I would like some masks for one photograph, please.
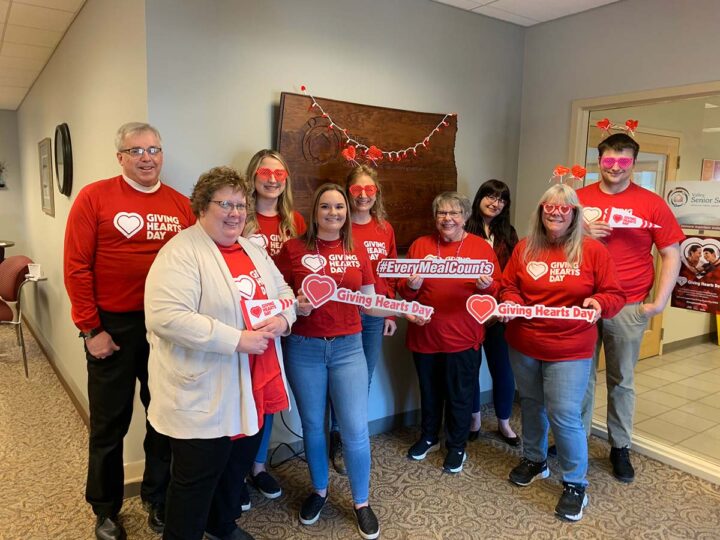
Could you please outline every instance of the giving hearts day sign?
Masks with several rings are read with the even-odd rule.
[[[594,322],[598,312],[594,310],[575,306],[567,307],[551,307],[540,304],[534,305],[521,305],[509,303],[502,303],[498,304],[495,298],[489,295],[476,294],[469,297],[466,302],[466,307],[471,316],[481,325],[494,316],[522,317],[527,319],[536,318],[544,318],[578,320],[584,320],[590,323]]]
[[[278,314],[292,306],[296,303],[296,299],[263,299],[261,300],[246,300],[241,302],[241,308],[246,320],[251,328],[255,329],[259,323],[272,317]]]
[[[403,315],[413,314],[424,319],[429,319],[434,311],[432,307],[426,306],[414,301],[410,302],[398,299],[391,299],[383,295],[373,294],[369,295],[343,288],[337,288],[336,281],[329,276],[317,274],[310,274],[303,279],[301,290],[313,307],[317,308],[329,301],[333,301],[361,306],[367,309],[374,308]]]
[[[661,228],[660,226],[647,220],[643,219],[638,216],[633,215],[631,211],[613,207],[604,209],[588,206],[583,208],[583,218],[586,223],[592,223],[599,220],[607,223],[613,228]]]

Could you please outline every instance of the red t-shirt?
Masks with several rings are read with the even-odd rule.
[[[444,242],[436,235],[430,235],[419,238],[413,242],[408,251],[408,259],[423,259],[430,255],[435,257],[450,258],[483,259],[494,263],[493,282],[488,288],[481,290],[477,288],[475,278],[456,279],[450,278],[425,278],[420,288],[416,291],[409,287],[405,278],[398,280],[397,293],[407,300],[415,300],[420,303],[435,308],[429,324],[422,326],[409,323],[406,338],[406,346],[410,351],[428,354],[458,352],[472,348],[478,350],[484,338],[484,327],[476,322],[466,309],[467,298],[474,294],[487,294],[495,296],[498,290],[501,273],[495,253],[486,240],[468,233],[462,242]]]
[[[296,238],[287,241],[282,247],[277,264],[286,281],[298,295],[303,279],[309,274],[330,275],[340,287],[358,291],[362,285],[370,285],[374,283],[372,269],[364,249],[355,249],[351,252],[345,252],[340,240],[331,242],[317,241],[317,250],[311,252],[306,248],[304,239]],[[313,310],[308,317],[299,316],[292,328],[292,333],[300,336],[311,337],[332,337],[350,335],[362,331],[359,306],[334,301],[330,301]]]
[[[148,271],[161,247],[175,235],[195,222],[188,198],[163,183],[154,193],[142,192],[129,185],[122,176],[91,183],[81,189],[70,211],[66,225],[64,249],[64,265],[65,285],[72,304],[72,318],[78,328],[85,331],[101,326],[97,308],[111,312],[143,311],[144,307],[144,287]]]
[[[277,263],[277,258],[282,247],[281,237],[279,233],[280,229],[281,218],[279,214],[274,216],[267,216],[257,213],[256,216],[259,228],[260,229],[248,237],[252,242],[265,249],[273,260]],[[300,236],[306,232],[306,225],[302,215],[297,212],[293,212],[293,219],[296,231],[296,236]]]
[[[625,210],[660,227],[647,229],[633,228],[615,228],[607,238],[601,239],[607,246],[615,264],[619,281],[625,292],[628,303],[643,301],[652,287],[654,279],[654,267],[651,249],[654,243],[659,250],[682,241],[685,237],[677,221],[665,201],[658,195],[633,183],[625,190],[617,194],[607,194],[600,190],[600,183],[595,183],[578,190],[577,194],[586,211],[590,209],[598,209],[601,214],[600,220],[607,222],[612,207]]]
[[[581,306],[584,298],[593,297],[601,304],[603,318],[610,318],[617,314],[625,303],[625,296],[617,278],[613,262],[606,247],[597,240],[586,237],[583,241],[583,251],[580,265],[567,263],[563,247],[554,248],[527,262],[524,258],[526,239],[521,240],[515,249],[504,271],[500,296],[500,301],[511,301],[521,305],[542,305],[555,307]],[[586,321],[538,318],[528,319],[518,317],[507,323],[505,338],[510,345],[521,353],[536,359],[548,361],[574,360],[592,357],[597,339],[597,326]]]
[[[252,381],[253,395],[257,410],[259,428],[263,425],[264,414],[271,414],[286,409],[289,405],[283,382],[276,350],[272,340],[265,352],[260,355],[248,355]],[[268,299],[264,282],[250,258],[238,243],[231,246],[218,246],[231,273],[241,296],[241,300]]]
[[[395,298],[395,292],[396,280],[378,277],[376,272],[378,263],[385,258],[389,258],[393,259],[397,258],[397,253],[394,230],[389,222],[385,221],[381,226],[374,216],[368,224],[352,224],[352,232],[354,245],[358,247],[362,246],[366,251],[371,264],[375,281],[375,293],[387,296],[391,298]]]

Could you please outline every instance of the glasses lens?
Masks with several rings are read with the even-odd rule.
[[[256,175],[260,180],[265,182],[270,180],[273,176],[277,182],[284,182],[287,177],[287,171],[283,169],[279,169],[273,170],[269,168],[265,167],[257,168]]]
[[[626,169],[632,166],[633,162],[633,158],[625,157],[621,158],[618,158],[617,163],[618,161],[618,164],[621,168]]]
[[[154,156],[162,152],[162,149],[159,147],[152,146],[147,149],[147,152],[152,156]]]
[[[360,197],[364,192],[367,197],[371,197],[375,195],[377,191],[376,185],[369,185],[363,186],[356,184],[349,187],[350,192],[353,197]]]
[[[277,181],[280,182],[284,182],[287,178],[288,174],[286,170],[282,169],[276,169],[274,172],[274,176]]]
[[[622,157],[618,158],[608,157],[603,157],[600,162],[602,167],[608,169],[615,167],[616,162],[620,168],[625,169],[629,168],[633,165],[634,159],[629,157]]]

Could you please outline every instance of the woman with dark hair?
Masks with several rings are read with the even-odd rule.
[[[512,252],[519,239],[515,229],[510,223],[510,211],[511,201],[509,187],[502,181],[492,179],[483,183],[478,190],[472,204],[472,212],[467,224],[466,230],[483,238],[493,247],[502,272]],[[487,361],[489,372],[493,381],[493,401],[498,427],[498,434],[509,446],[520,446],[520,440],[509,423],[515,391],[515,381],[509,360],[507,344],[504,337],[505,327],[503,323],[497,321],[486,324],[485,340],[482,345]],[[469,440],[476,440],[479,436],[481,424],[480,401],[480,387],[478,378],[473,399],[473,411],[470,429]]]

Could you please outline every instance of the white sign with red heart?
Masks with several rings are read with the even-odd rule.
[[[495,298],[489,295],[476,294],[469,297],[466,302],[466,309],[478,323],[482,324],[492,317],[522,317],[527,319],[536,318],[544,318],[578,320],[584,320],[590,323],[594,323],[597,313],[594,309],[583,308],[575,306],[565,307],[553,307],[540,304],[532,305],[521,305],[510,303],[502,303],[498,304]]]
[[[296,299],[266,299],[262,300],[245,300],[240,303],[242,311],[245,316],[245,320],[249,322],[249,326],[254,329],[259,323],[272,317],[291,307],[296,303]]]
[[[614,228],[661,228],[660,226],[649,221],[634,215],[627,211],[622,209],[621,208],[611,208],[608,220],[609,225]]]
[[[476,278],[482,275],[492,275],[494,268],[494,263],[484,259],[464,259],[427,258],[423,259],[384,259],[377,265],[377,274],[381,277],[408,277],[412,275],[417,275],[424,278],[457,278],[461,279]]]
[[[121,232],[125,237],[129,239],[143,228],[144,222],[143,217],[136,213],[118,212],[114,218],[113,223],[117,230]]]

